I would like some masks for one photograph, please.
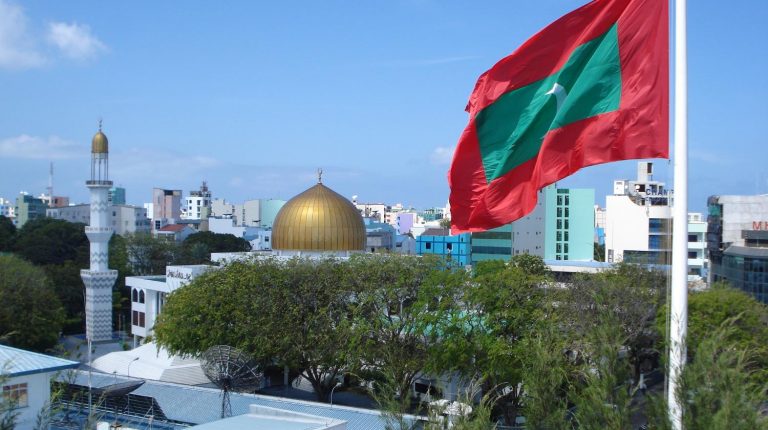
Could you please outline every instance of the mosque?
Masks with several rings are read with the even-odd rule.
[[[322,183],[322,170],[318,170],[318,183],[289,200],[278,213],[273,224],[272,239],[272,247],[276,255],[284,257],[329,255],[340,257],[348,257],[354,253],[364,252],[366,241],[366,230],[361,214],[351,202]]]
[[[221,265],[232,261],[253,258],[276,258],[280,259],[333,257],[343,259],[357,253],[365,253],[366,231],[363,219],[358,209],[347,199],[322,183],[322,170],[319,170],[316,184],[290,199],[279,211],[274,221],[272,231],[272,251],[225,253],[213,253],[210,260]],[[214,266],[203,265],[167,266],[165,276],[135,276],[126,278],[126,285],[131,288],[132,332],[135,338],[143,339],[151,335],[157,317],[162,310],[168,294],[187,283],[206,270],[213,270]]]

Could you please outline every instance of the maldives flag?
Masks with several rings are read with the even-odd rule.
[[[468,102],[469,122],[458,143],[449,173],[452,232],[482,231],[509,223],[531,212],[537,203],[537,190],[572,174],[583,167],[618,160],[668,157],[668,68],[668,0],[595,0],[555,21],[480,76]]]

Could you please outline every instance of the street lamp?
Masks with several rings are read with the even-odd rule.
[[[131,413],[130,406],[130,393],[127,393],[126,396],[127,403],[126,412],[129,417]],[[130,361],[127,367],[127,376],[130,377],[130,366],[139,359],[139,357],[135,357],[134,359]]]
[[[127,367],[127,376],[130,377],[130,367],[135,361],[139,360],[140,357],[135,357],[134,359],[130,361]]]
[[[333,396],[334,390],[342,385],[342,383],[338,381],[332,389],[330,395],[330,404],[332,407],[333,403]]]

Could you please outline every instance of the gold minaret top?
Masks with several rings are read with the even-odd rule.
[[[108,140],[106,135],[102,131],[102,123],[100,119],[99,124],[99,130],[94,136],[92,140],[92,153],[108,153]]]

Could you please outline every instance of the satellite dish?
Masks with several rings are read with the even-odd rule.
[[[222,400],[221,419],[231,415],[231,406],[229,396],[230,391],[249,391],[257,389],[261,384],[262,376],[258,369],[258,365],[247,355],[238,349],[225,345],[217,345],[206,350],[202,355],[202,370],[207,377],[222,390]]]

